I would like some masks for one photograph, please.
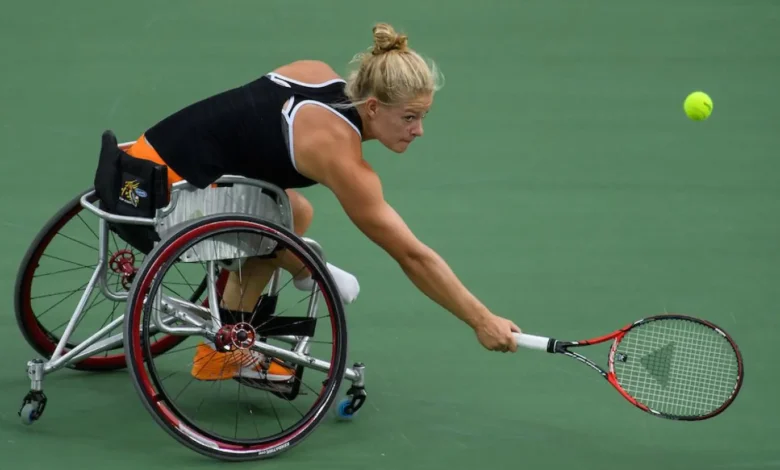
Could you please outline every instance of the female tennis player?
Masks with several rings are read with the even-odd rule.
[[[176,112],[147,130],[127,152],[134,157],[151,160],[169,166],[169,184],[183,179],[203,189],[226,173],[268,181],[286,190],[293,208],[295,233],[303,235],[311,223],[313,211],[310,203],[295,189],[321,183],[332,191],[350,219],[366,236],[387,252],[422,292],[475,330],[478,341],[489,351],[517,351],[513,333],[521,330],[512,322],[494,314],[465,288],[441,257],[415,237],[398,213],[384,200],[380,179],[363,157],[361,143],[375,139],[392,151],[402,154],[414,140],[424,135],[422,122],[440,85],[436,67],[407,46],[407,36],[398,34],[384,22],[373,27],[374,47],[355,57],[358,67],[345,81],[325,63],[305,59],[285,65],[251,82],[198,102]],[[242,284],[232,275],[224,293],[225,308],[236,309],[243,295],[244,305],[254,305],[278,265],[296,276],[294,284],[301,289],[309,289],[312,282],[283,256],[278,260],[249,259],[242,270]],[[294,371],[274,362],[260,371],[261,361],[233,361],[234,365],[226,364],[228,354],[215,355],[210,345],[202,344],[197,351],[192,374],[200,380],[230,379],[241,373],[242,377],[278,381],[290,380]],[[356,278],[338,267],[328,264],[344,302],[349,303],[356,299],[360,288]],[[210,356],[224,357],[204,366],[199,359]]]

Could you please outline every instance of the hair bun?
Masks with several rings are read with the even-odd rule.
[[[373,55],[377,55],[389,52],[395,50],[402,51],[400,52],[406,51],[407,47],[408,38],[406,35],[398,34],[391,25],[384,23],[380,23],[373,27],[374,46],[372,52]]]

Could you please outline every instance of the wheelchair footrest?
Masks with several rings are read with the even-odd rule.
[[[316,319],[305,317],[272,317],[263,320],[261,325],[255,326],[257,334],[262,337],[268,337],[288,335],[310,337],[314,336],[316,323]]]
[[[288,336],[288,335],[310,337],[314,336],[316,324],[316,318],[293,316],[275,316],[276,297],[263,295],[258,302],[254,312],[248,312],[231,310],[220,307],[219,311],[222,324],[229,324],[248,323],[255,329],[255,334],[259,337]]]

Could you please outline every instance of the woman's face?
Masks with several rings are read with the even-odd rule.
[[[378,140],[387,148],[397,153],[403,153],[414,139],[423,135],[423,128],[422,121],[429,111],[433,101],[433,95],[424,95],[400,104],[392,106],[384,105],[374,100],[370,100],[367,104],[369,134]]]

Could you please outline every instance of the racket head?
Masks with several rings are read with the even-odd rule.
[[[741,388],[744,376],[744,367],[741,353],[736,343],[726,331],[710,322],[690,316],[674,314],[666,314],[644,318],[623,329],[614,339],[608,357],[608,379],[628,401],[644,411],[664,418],[689,421],[709,419],[721,413],[733,403]]]

